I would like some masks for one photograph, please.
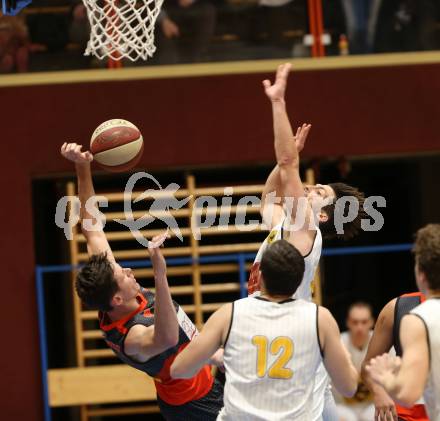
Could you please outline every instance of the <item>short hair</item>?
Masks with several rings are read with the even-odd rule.
[[[347,311],[347,319],[349,316],[351,311],[355,308],[364,308],[368,310],[372,318],[374,317],[373,314],[373,309],[371,305],[371,304],[368,303],[363,301],[356,301],[350,305]]]
[[[322,208],[322,209],[328,216],[328,220],[324,222],[320,222],[319,226],[324,238],[329,239],[336,238],[344,240],[350,239],[356,236],[361,229],[361,220],[367,216],[366,212],[364,210],[364,206],[365,198],[364,194],[357,189],[344,183],[332,183],[328,185],[335,191],[335,198],[332,203]],[[358,201],[359,205],[358,213],[353,221],[345,223],[343,227],[343,233],[339,234],[336,230],[334,219],[335,208],[337,200],[345,196],[349,196],[353,197]],[[347,201],[343,210],[344,215],[348,213],[350,202]]]
[[[103,311],[111,311],[113,307],[109,304],[114,295],[119,289],[119,287],[114,276],[114,269],[107,257],[106,253],[96,254],[91,256],[85,266],[79,272],[76,279],[75,286],[76,291],[82,302],[91,309]]]
[[[440,290],[440,224],[429,224],[417,231],[415,242],[413,249],[420,272],[421,271],[425,274],[430,290]]]
[[[263,276],[266,291],[271,295],[293,295],[301,283],[304,275],[305,265],[304,258],[297,249],[286,240],[281,239],[268,246],[262,257],[260,265],[260,269]]]

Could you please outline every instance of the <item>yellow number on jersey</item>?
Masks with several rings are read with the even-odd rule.
[[[257,376],[261,378],[267,374],[270,378],[279,379],[290,379],[293,375],[293,371],[290,369],[285,367],[287,363],[291,360],[294,350],[294,346],[292,341],[290,338],[282,336],[276,338],[271,342],[269,348],[268,346],[269,342],[267,337],[259,335],[252,337],[252,344],[257,347]],[[277,355],[281,350],[281,353],[267,371],[267,359],[268,347],[270,352],[273,355]]]

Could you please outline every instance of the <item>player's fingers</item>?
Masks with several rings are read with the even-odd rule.
[[[167,231],[163,233],[153,237],[149,244],[150,245],[154,248],[160,247],[168,237],[168,229]]]
[[[283,78],[287,78],[288,74],[289,74],[291,69],[291,64],[289,63],[285,63],[287,64],[284,64],[281,75],[282,75]]]
[[[264,88],[266,88],[266,89],[271,87],[271,83],[270,81],[266,79],[267,80],[263,80],[263,83],[262,81]]]
[[[282,63],[281,65],[279,65],[277,69],[276,76],[277,79],[281,76],[284,66]]]
[[[375,408],[375,410],[374,421],[381,421],[380,418],[380,410],[377,408]]]
[[[76,147],[76,143],[72,143],[68,145],[68,152],[70,152],[74,151],[75,147]]]
[[[306,135],[308,134],[311,128],[311,125],[310,124],[308,125],[303,129]]]
[[[392,416],[392,420],[394,421],[398,421],[398,416],[397,411],[395,406],[393,406],[391,410]]]
[[[68,143],[64,142],[61,147],[60,149],[61,153],[64,153],[66,149],[67,144]]]
[[[93,154],[92,156],[91,152],[87,151],[83,153],[85,154],[84,155],[86,159],[90,162],[93,161]]]
[[[391,409],[388,409],[386,413],[387,418],[385,419],[388,421],[394,421],[393,413],[392,413]]]

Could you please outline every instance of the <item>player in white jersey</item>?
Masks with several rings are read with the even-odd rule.
[[[407,315],[403,317],[400,330],[400,339],[403,351],[402,359],[384,354],[371,360],[367,368],[373,380],[382,385],[393,399],[404,406],[412,406],[423,395],[427,412],[431,421],[440,421],[440,224],[430,224],[417,232],[414,250],[416,263],[415,268],[416,279],[419,290],[426,295],[426,301],[415,308]]]
[[[310,299],[310,286],[320,257],[322,245],[322,237],[348,239],[354,236],[360,231],[361,221],[365,214],[363,207],[365,196],[357,189],[342,183],[308,185],[304,186],[300,177],[300,153],[304,147],[311,125],[303,124],[294,135],[286,110],[285,93],[291,65],[287,63],[278,67],[274,85],[268,79],[263,82],[265,92],[272,105],[274,132],[274,146],[277,163],[266,181],[262,196],[260,212],[266,225],[270,228],[271,232],[261,247],[254,264],[249,281],[249,294],[253,294],[259,290],[258,265],[265,248],[272,240],[283,238],[295,246],[306,259],[306,270],[303,286],[299,292],[302,298]],[[335,212],[337,199],[348,196],[356,199],[359,205],[359,210],[353,219],[343,224],[343,232],[337,232],[334,218],[343,214]],[[346,214],[350,203],[346,202],[339,210]]]
[[[274,85],[267,80],[263,82],[265,92],[272,105],[274,132],[274,145],[277,164],[267,179],[262,196],[262,205],[260,211],[264,221],[270,227],[271,232],[260,248],[251,270],[248,286],[248,294],[254,296],[260,293],[259,265],[264,252],[270,242],[284,238],[297,248],[305,259],[305,271],[303,280],[294,297],[312,300],[311,285],[320,260],[322,245],[322,237],[327,238],[338,237],[346,240],[352,237],[360,230],[362,217],[366,214],[363,210],[364,195],[354,188],[342,183],[336,183],[328,185],[303,185],[300,176],[300,163],[299,154],[303,148],[312,125],[303,124],[294,135],[286,112],[285,93],[288,77],[291,67],[289,63],[278,67]],[[324,413],[324,421],[336,421],[338,417],[327,374],[321,365],[315,382],[314,407],[317,413]],[[359,211],[352,221],[343,224],[343,234],[337,234],[335,224],[335,200],[344,196],[354,197],[359,202]],[[343,210],[347,214],[348,201]]]
[[[302,280],[304,272],[304,259],[296,248],[284,240],[278,240],[268,247],[262,258],[261,264],[262,292],[260,296],[246,298],[225,305],[211,316],[200,334],[175,360],[171,368],[171,376],[177,378],[187,378],[198,372],[210,355],[221,346],[224,346],[224,361],[226,376],[224,406],[217,419],[224,421],[320,421],[323,417],[313,411],[313,392],[316,373],[322,359],[337,389],[346,396],[351,396],[356,392],[358,374],[340,340],[338,325],[328,310],[313,303],[292,297]]]

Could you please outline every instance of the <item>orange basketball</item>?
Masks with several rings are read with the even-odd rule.
[[[108,171],[117,172],[127,171],[135,166],[141,158],[143,150],[143,138],[138,128],[129,121],[121,119],[112,119],[104,122],[96,128],[92,135],[90,145],[90,150],[94,156],[94,160],[102,167]]]

